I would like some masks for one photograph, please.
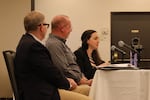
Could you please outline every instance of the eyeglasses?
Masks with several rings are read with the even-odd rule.
[[[40,26],[42,25],[47,26],[47,28],[49,28],[49,24],[45,23],[41,23],[43,24],[37,25]]]
[[[45,24],[47,23],[43,24],[44,25],[48,27],[46,28],[49,28],[49,24]]]

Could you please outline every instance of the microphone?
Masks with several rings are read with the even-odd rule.
[[[137,53],[139,52],[135,49],[133,49],[133,48],[122,41],[119,41],[118,44],[120,47],[125,47],[131,50],[132,51],[136,52]]]
[[[125,55],[126,55],[126,52],[118,48],[114,45],[112,45],[111,48],[112,51],[116,51],[115,50]]]

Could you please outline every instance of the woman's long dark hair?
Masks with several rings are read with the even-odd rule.
[[[84,31],[81,37],[82,43],[82,48],[83,50],[87,50],[88,48],[87,40],[88,41],[91,37],[91,35],[97,31],[94,30],[88,30]],[[93,50],[92,55],[93,60],[94,60],[96,65],[102,64],[103,62],[101,59],[97,50]]]

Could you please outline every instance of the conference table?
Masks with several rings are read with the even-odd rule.
[[[89,96],[94,100],[150,100],[150,70],[139,69],[139,70],[103,70],[97,70],[94,76],[93,81],[90,92]]]

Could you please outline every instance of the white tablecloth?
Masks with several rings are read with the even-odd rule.
[[[94,77],[90,92],[89,96],[94,100],[150,100],[150,70],[115,70],[109,71],[97,70]]]

